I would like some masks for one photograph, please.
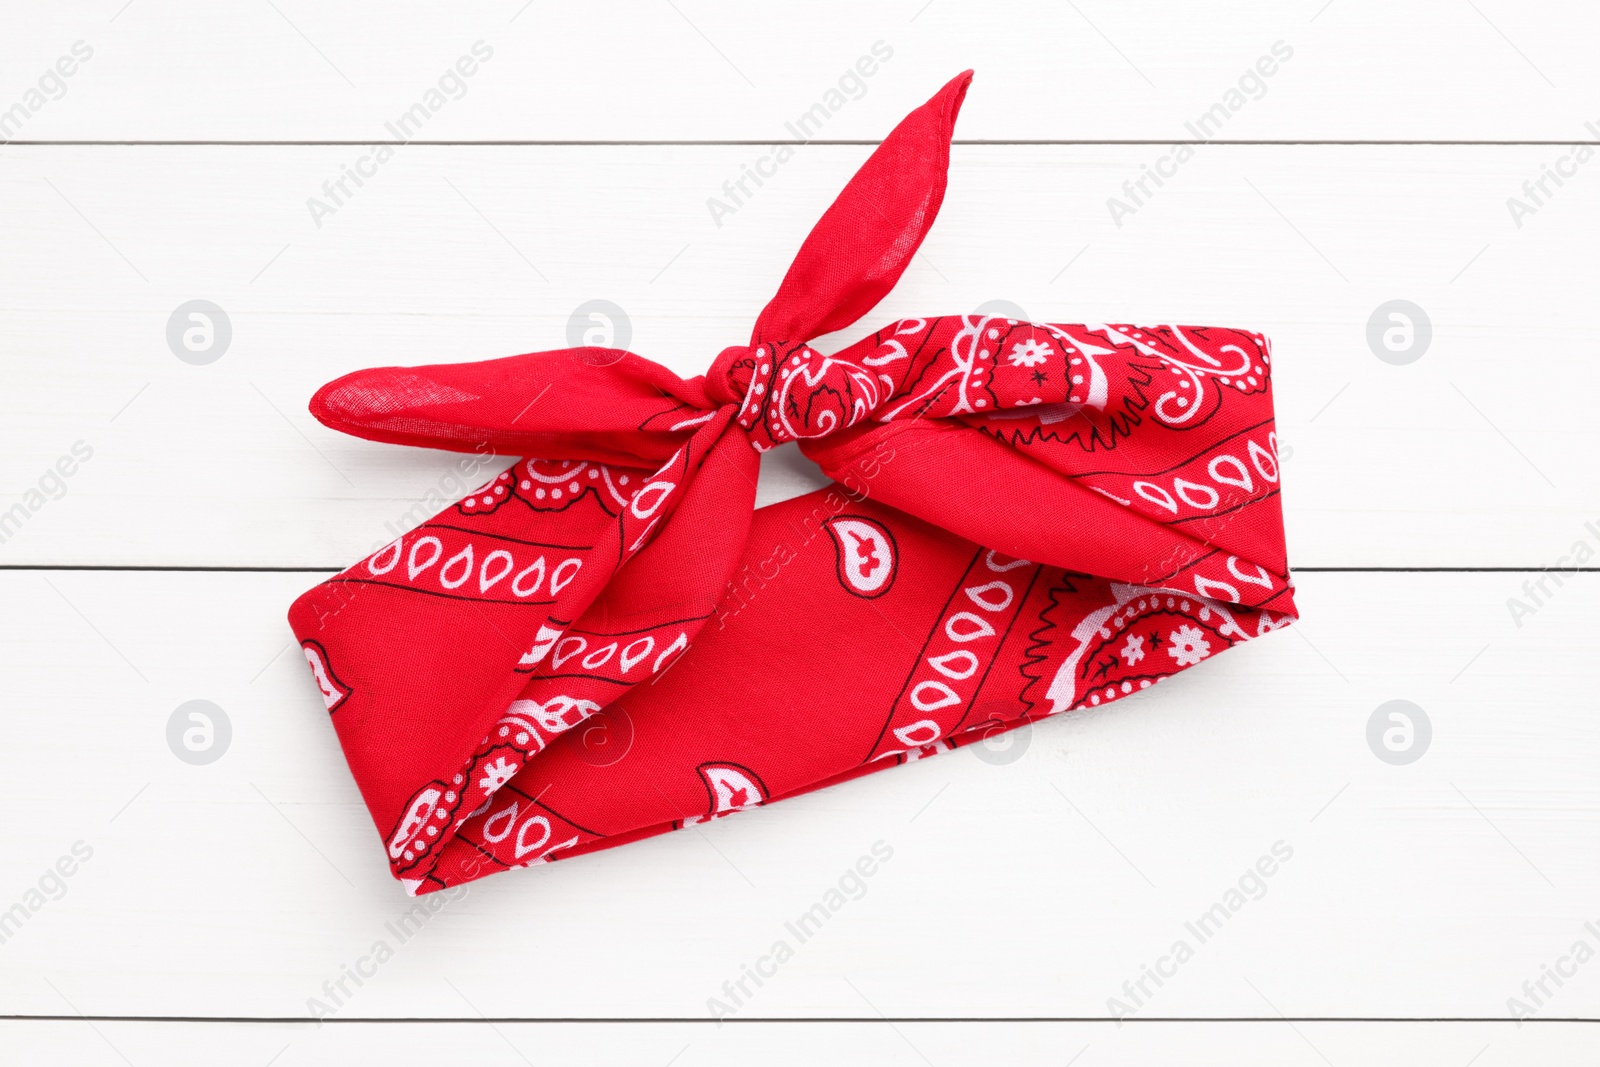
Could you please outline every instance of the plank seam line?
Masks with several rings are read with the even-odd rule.
[[[1179,145],[1233,147],[1355,146],[1392,147],[1568,147],[1581,142],[1576,140],[1475,140],[1317,139],[1289,139],[955,139],[953,146],[1125,146],[1170,147]],[[416,140],[384,143],[412,146],[453,147],[773,147],[778,145],[837,146],[878,146],[879,140],[818,139],[809,141],[761,140]],[[372,147],[375,141],[365,140],[16,140],[0,141],[1,147]]]
[[[1082,1024],[1116,1025],[1119,1021],[1105,1017],[1042,1016],[1036,1017],[732,1017],[721,1020],[685,1017],[437,1017],[433,1018],[331,1017],[320,1019],[308,1017],[241,1017],[32,1014],[0,1015],[0,1022],[130,1022],[204,1024],[211,1023],[321,1025],[400,1024],[445,1025],[474,1024],[489,1025],[521,1023],[559,1025],[632,1024],[738,1025],[785,1024],[896,1024],[927,1023],[958,1024]],[[1227,1016],[1223,1017],[1131,1017],[1120,1020],[1122,1025],[1183,1024],[1228,1024],[1331,1023],[1478,1024],[1515,1025],[1518,1020],[1502,1017],[1459,1017]],[[1582,1024],[1600,1023],[1600,1018],[1576,1017],[1547,1018],[1539,1017],[1520,1020],[1528,1025]]]

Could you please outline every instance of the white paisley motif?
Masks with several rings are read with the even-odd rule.
[[[968,393],[968,385],[978,364],[993,355],[981,346],[986,332],[994,316],[961,316],[962,327],[951,340],[949,354],[951,366],[917,393],[895,407],[880,414],[879,421],[890,422],[904,411],[930,400],[944,396],[950,383],[956,383],[955,404],[945,414],[970,414],[988,406],[985,398],[972,399]]]
[[[820,437],[854,424],[869,415],[880,401],[878,376],[860,365],[806,349],[790,358],[789,363],[780,374],[780,382],[772,403],[772,412],[780,427],[790,439]],[[829,372],[835,368],[841,369],[849,388],[841,391],[841,398],[848,408],[842,422],[838,413],[825,407],[808,423],[797,427],[789,419],[790,402],[796,389],[809,393],[828,383]],[[810,404],[796,404],[809,414]]]
[[[1218,379],[1220,386],[1237,379],[1254,384],[1251,356],[1236,345],[1223,345],[1219,351],[1237,357],[1237,363],[1226,365],[1194,344],[1178,325],[1166,327],[1194,358],[1195,362],[1178,358],[1108,326],[1102,327],[1103,332],[1114,341],[1135,346],[1142,354],[1154,356],[1179,374],[1178,388],[1163,392],[1152,405],[1155,416],[1169,426],[1181,426],[1196,418],[1206,406],[1201,401],[1207,389],[1208,379]]]

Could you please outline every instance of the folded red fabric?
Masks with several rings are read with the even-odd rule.
[[[746,344],[724,349],[705,376],[686,380],[630,352],[581,347],[474,363],[357,371],[320,389],[310,409],[326,425],[369,440],[525,457],[454,506],[297,599],[289,614],[396,876],[417,894],[506,869],[583,854],[710,819],[966,744],[1045,716],[1117,700],[1296,617],[1284,549],[1268,341],[1258,333],[1214,327],[1044,324],[979,314],[901,320],[829,356],[807,342],[857,321],[892,289],[934,221],[944,196],[952,127],[972,74],[964,72],[911,114],[878,147],[812,231]],[[793,441],[836,482],[833,487],[754,511],[760,453]]]

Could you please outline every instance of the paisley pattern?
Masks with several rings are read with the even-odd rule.
[[[331,714],[339,709],[349,697],[351,691],[340,681],[335,673],[326,649],[317,641],[308,639],[302,642],[302,649],[327,710]]]
[[[319,390],[311,409],[327,425],[374,440],[524,457],[438,514],[297,599],[289,617],[397,878],[420,894],[513,868],[560,860],[763,807],[774,801],[965,746],[1027,722],[1119,701],[1293,620],[1295,611],[1283,538],[1268,340],[1250,331],[1211,327],[1040,323],[979,314],[903,319],[830,354],[811,341],[853,323],[890,291],[931,225],[943,196],[950,135],[969,77],[958,78],[890,133],[814,230],[745,344],[724,349],[703,377],[685,380],[632,353],[585,348],[472,363],[356,372]],[[841,485],[754,510],[760,452],[795,445]]]
[[[517,500],[536,511],[564,510],[591,494],[609,514],[616,514],[630,503],[644,473],[636,469],[616,468],[606,464],[571,460],[552,461],[525,459],[488,481],[458,502],[457,509],[463,515],[491,513],[508,501]]]
[[[827,528],[835,543],[838,575],[841,586],[858,596],[871,599],[887,593],[892,587],[898,567],[898,550],[892,532],[884,525],[868,518],[846,515],[827,520]]]

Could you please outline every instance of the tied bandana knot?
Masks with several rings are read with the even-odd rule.
[[[757,453],[787,442],[824,438],[862,422],[993,414],[1004,409],[1038,407],[1044,419],[1071,414],[1059,405],[1090,403],[1105,397],[1105,378],[1092,343],[1074,339],[1066,328],[994,316],[973,315],[900,321],[836,354],[823,355],[806,344],[769,343],[725,349],[707,375],[708,394],[738,404],[735,422],[747,431]],[[1045,364],[1058,369],[1054,375],[1037,369]],[[1195,412],[1179,410],[1178,419],[1192,417]],[[1188,399],[1174,396],[1182,407]]]
[[[395,873],[412,893],[430,892],[506,869],[575,856],[712,819],[972,743],[1051,715],[1120,700],[1296,617],[1282,531],[1268,341],[1259,333],[1214,327],[1035,323],[985,314],[903,319],[829,354],[811,341],[854,324],[895,287],[943,203],[953,125],[971,76],[966,72],[903,120],[863,165],[809,235],[745,344],[726,348],[703,376],[686,380],[634,353],[585,347],[469,363],[362,370],[325,385],[310,402],[319,421],[360,438],[474,454],[464,471],[495,455],[523,458],[371,555],[300,596],[288,616]],[[835,482],[830,488],[755,510],[760,453],[793,442]]]
[[[803,343],[779,343],[726,349],[708,374],[708,379],[721,375],[740,399],[735,422],[750,433],[751,446],[761,453],[781,443],[822,437],[852,425],[873,414],[889,380],[880,383],[878,376],[867,368],[834,356],[825,356]]]

